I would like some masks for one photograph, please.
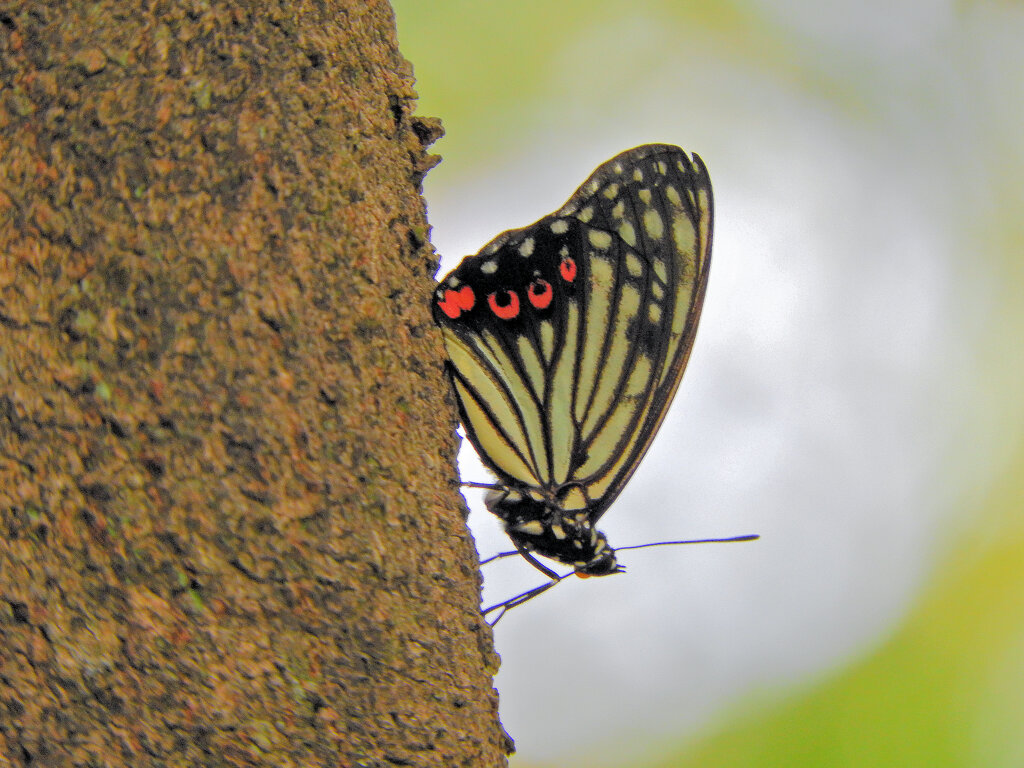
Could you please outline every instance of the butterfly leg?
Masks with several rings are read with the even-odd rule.
[[[502,559],[508,557],[514,556],[520,553],[517,551],[513,550],[498,553],[480,561],[480,565],[482,566],[496,560]]]
[[[482,611],[485,618],[490,612],[499,611],[497,617],[492,621],[488,622],[492,627],[496,625],[508,610],[524,603],[548,590],[560,582],[566,576],[560,576],[555,574],[553,580],[533,588],[514,597],[500,603],[490,606]]]
[[[491,612],[500,611],[495,619],[489,623],[493,628],[508,610],[524,603],[550,589],[572,573],[561,575],[542,564],[524,547],[517,546],[518,553],[532,565],[546,575],[551,581],[540,585],[500,603],[490,606],[482,611],[485,617]],[[491,560],[509,553],[502,553],[483,562]]]

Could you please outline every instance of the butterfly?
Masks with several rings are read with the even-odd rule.
[[[651,444],[680,382],[692,348],[707,287],[711,256],[713,205],[710,177],[701,158],[672,145],[650,144],[628,150],[599,166],[560,209],[527,227],[501,233],[475,255],[467,257],[439,283],[433,296],[433,317],[441,329],[448,356],[446,367],[454,389],[463,426],[484,464],[497,476],[497,483],[487,486],[486,507],[501,520],[517,551],[554,581],[496,607],[506,609],[563,579],[533,556],[539,555],[569,566],[581,577],[621,572],[614,550],[595,525],[623,489]]]

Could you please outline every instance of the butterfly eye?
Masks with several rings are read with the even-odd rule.
[[[577,266],[575,260],[570,257],[563,257],[559,267],[561,277],[567,282],[574,282],[577,272]]]
[[[518,296],[514,291],[502,290],[502,291],[491,293],[488,297],[488,304],[495,315],[501,319],[506,320],[510,320],[516,317],[519,313],[519,300]]]
[[[536,308],[542,310],[547,308],[551,303],[553,296],[553,292],[550,283],[542,279],[538,278],[529,285],[527,292],[530,303]]]

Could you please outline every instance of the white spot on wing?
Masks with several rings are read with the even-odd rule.
[[[644,228],[650,238],[657,240],[662,237],[664,230],[664,224],[657,210],[653,209],[647,209],[644,214]]]
[[[635,252],[629,251],[626,255],[626,267],[629,275],[634,278],[642,276],[643,271],[643,264]]]
[[[530,535],[539,535],[543,534],[544,530],[542,523],[537,520],[531,520],[526,522],[515,525],[513,530]]]
[[[655,273],[661,282],[667,284],[667,271],[665,263],[662,259],[657,259],[653,261],[653,266]]]
[[[498,267],[497,261],[493,260],[485,262],[480,266],[480,270],[482,273],[490,275],[496,272]]]
[[[563,234],[567,232],[569,227],[568,222],[562,219],[553,221],[550,226],[550,230],[555,234]]]
[[[600,230],[590,229],[588,233],[588,237],[591,244],[596,248],[602,250],[606,250],[610,247],[612,240],[610,233]]]
[[[637,242],[635,230],[630,222],[624,221],[620,226],[618,231],[623,240],[631,246],[635,247]]]
[[[696,243],[696,234],[688,217],[679,212],[673,217],[672,226],[672,230],[673,240],[678,253],[688,256],[695,253]]]
[[[532,255],[534,250],[535,242],[533,238],[529,237],[520,244],[518,251],[521,256],[528,257]]]

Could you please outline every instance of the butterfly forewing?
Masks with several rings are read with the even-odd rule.
[[[601,383],[583,423],[583,439],[588,458],[575,474],[587,484],[589,498],[594,500],[590,518],[596,520],[620,492],[648,448],[681,379],[693,343],[709,273],[713,208],[710,183],[705,167],[695,154],[692,160],[678,148],[659,146],[634,149],[602,166],[564,208],[585,211],[592,205],[602,214],[606,229],[613,234],[610,250],[618,297],[615,318],[624,320],[604,333],[608,353],[599,367]],[[612,375],[621,360],[626,360],[617,379]],[[596,192],[586,195],[596,180],[600,185]],[[595,432],[587,432],[588,424],[596,425]],[[603,252],[595,248],[599,260]]]
[[[584,510],[592,523],[607,509],[634,471],[657,430],[681,378],[694,339],[711,263],[712,198],[709,178],[701,160],[671,145],[646,145],[626,152],[601,165],[560,210],[528,227],[503,233],[445,277],[435,293],[434,314],[443,332],[463,422],[483,461],[498,475],[500,483],[563,511]]]

